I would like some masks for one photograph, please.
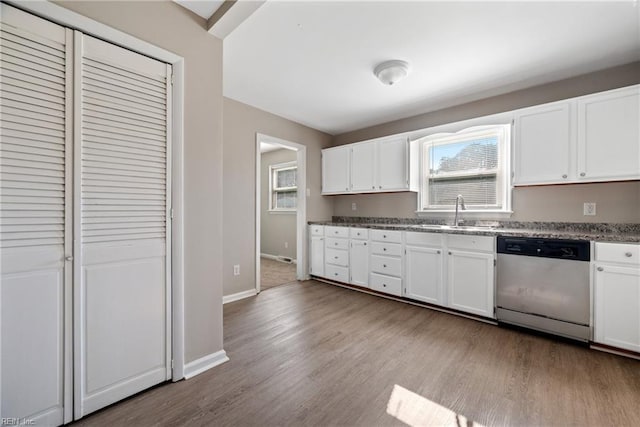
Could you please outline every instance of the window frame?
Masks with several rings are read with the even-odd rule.
[[[297,213],[297,199],[298,195],[297,192],[298,188],[297,183],[297,160],[283,163],[269,165],[269,212],[278,213]],[[280,192],[282,193],[287,192],[296,192],[296,207],[290,208],[280,208],[274,205],[274,195]],[[276,187],[277,179],[275,179],[277,172],[296,169],[296,186],[288,187]]]
[[[495,172],[496,180],[496,198],[497,204],[485,207],[471,205],[465,210],[465,214],[474,213],[486,213],[511,214],[511,175],[510,168],[512,124],[498,124],[478,126],[466,128],[454,133],[437,133],[414,140],[419,144],[419,172],[420,184],[418,194],[418,214],[445,213],[455,212],[455,204],[449,205],[431,205],[429,199],[429,148],[434,145],[442,145],[462,142],[467,139],[476,139],[498,136],[498,165]],[[476,173],[451,173],[450,177],[461,176],[473,176],[494,175],[483,170]]]

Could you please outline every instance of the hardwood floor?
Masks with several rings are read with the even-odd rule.
[[[154,425],[225,426],[336,425],[359,426],[407,425],[472,425],[553,425],[640,426],[640,362],[548,338],[502,328],[321,283],[310,281],[285,285],[264,291],[256,297],[228,304],[224,308],[225,348],[231,360],[190,380],[160,386],[83,419],[79,425]]]
[[[296,271],[297,265],[292,263],[290,264],[267,258],[261,258],[260,260],[261,290],[263,291],[267,289],[296,281]]]

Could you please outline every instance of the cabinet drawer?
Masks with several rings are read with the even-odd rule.
[[[402,235],[400,231],[378,230],[371,230],[370,234],[371,240],[376,241],[382,242],[401,243],[402,241]]]
[[[451,248],[472,250],[490,252],[495,252],[495,237],[488,236],[464,235],[448,234],[448,247]]]
[[[360,239],[364,240],[368,239],[369,235],[369,231],[368,229],[360,228],[350,228],[350,237],[353,239]]]
[[[328,263],[340,266],[349,267],[349,262],[348,251],[346,250],[327,248],[325,252],[325,262]]]
[[[439,233],[433,233],[411,232],[407,232],[405,236],[405,240],[407,245],[414,245],[437,246],[442,246],[442,238],[443,234]]]
[[[401,256],[402,248],[401,244],[389,243],[375,242],[371,242],[371,248],[372,254],[384,255]]]
[[[336,265],[327,264],[325,267],[325,278],[341,282],[348,283],[349,281],[349,271],[347,267],[335,266]]]
[[[349,236],[349,228],[347,227],[342,227],[326,226],[325,229],[325,236],[330,237],[337,237],[348,238]]]
[[[599,261],[632,264],[640,264],[640,245],[634,244],[604,243],[597,242],[595,245],[595,260]]]
[[[311,236],[323,236],[324,234],[324,226],[318,225],[311,225],[310,228],[310,232]]]
[[[400,278],[392,277],[387,276],[374,273],[371,273],[370,278],[370,288],[377,291],[399,296],[401,296],[402,292],[402,282]]]
[[[371,271],[376,273],[380,273],[392,276],[396,276],[400,277],[402,272],[401,265],[402,265],[401,258],[389,257],[373,255],[370,260],[371,262]]]
[[[348,248],[348,239],[327,237],[325,241],[326,243],[326,248],[341,249],[347,250]]]

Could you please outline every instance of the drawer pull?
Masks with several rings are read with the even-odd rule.
[[[441,254],[441,251],[439,250],[437,250],[437,254]]]
[[[452,255],[452,251],[451,253],[449,250],[448,255]]]
[[[335,258],[337,261],[338,257],[339,256],[334,256],[334,260]]]
[[[387,238],[387,235],[383,235],[383,238]]]
[[[333,244],[337,246],[338,244],[338,242],[336,242]]]
[[[583,177],[587,174],[585,172],[581,172],[580,175],[582,177]]]
[[[385,264],[383,264],[383,268],[387,268],[387,265]]]
[[[367,246],[367,244],[368,243],[364,242],[364,246]]]
[[[563,174],[562,177],[563,178],[567,178],[567,174]]]
[[[627,257],[632,257],[632,253],[630,252],[626,252],[625,255]]]
[[[604,271],[603,267],[597,267],[597,271],[601,272]]]
[[[338,273],[336,272],[333,274],[336,276],[338,276]]]
[[[388,285],[384,284],[383,283],[383,287],[386,287]]]
[[[383,251],[387,251],[387,248],[383,248]]]

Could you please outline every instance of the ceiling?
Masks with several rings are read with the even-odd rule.
[[[640,60],[640,7],[637,1],[610,2],[412,2],[267,1],[224,39],[224,95],[228,97],[331,134],[337,134],[377,124],[630,62]],[[411,72],[407,78],[393,86],[385,86],[372,75],[375,64],[390,59],[400,59],[410,62]]]
[[[184,7],[190,10],[205,19],[209,19],[214,13],[224,2],[224,0],[172,0]]]

